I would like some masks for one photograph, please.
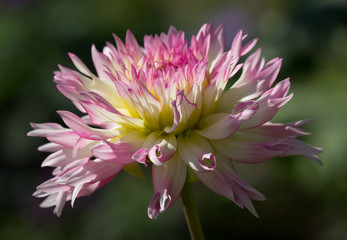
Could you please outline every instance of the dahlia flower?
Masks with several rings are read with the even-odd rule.
[[[270,122],[279,109],[291,99],[292,94],[288,94],[290,83],[289,79],[283,80],[274,85],[282,63],[281,58],[275,58],[267,62],[261,56],[261,49],[256,50],[240,64],[240,58],[250,52],[255,46],[257,39],[244,43],[246,36],[239,30],[230,47],[226,51],[223,25],[216,29],[210,24],[204,24],[197,35],[192,36],[189,45],[182,31],[178,31],[171,26],[167,34],[144,37],[144,47],[140,47],[132,33],[127,31],[125,43],[114,34],[116,47],[109,42],[100,53],[93,44],[91,51],[92,58],[96,71],[96,75],[74,54],[68,53],[78,72],[59,65],[60,70],[55,72],[54,80],[59,91],[73,102],[82,115],[81,117],[67,111],[57,111],[67,127],[55,123],[31,124],[34,129],[27,135],[47,138],[49,143],[40,146],[38,150],[52,153],[43,161],[42,166],[54,167],[52,178],[38,186],[34,196],[45,198],[40,207],[54,207],[54,213],[60,216],[66,202],[71,201],[72,207],[76,198],[89,195],[112,180],[122,169],[140,175],[141,171],[140,165],[152,168],[152,177],[154,194],[148,208],[148,216],[153,219],[168,208],[172,207],[178,198],[188,175],[198,179],[211,190],[230,199],[239,207],[246,208],[252,213],[257,216],[252,200],[265,200],[264,196],[237,175],[233,162],[252,164],[262,162],[274,157],[299,155],[321,162],[317,156],[322,150],[296,139],[300,136],[308,134],[300,128],[307,120],[284,124]],[[233,76],[240,71],[239,77],[235,80]],[[232,85],[226,88],[229,81]]]

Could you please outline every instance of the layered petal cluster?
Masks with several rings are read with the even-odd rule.
[[[285,124],[271,123],[270,121],[279,109],[290,100],[293,94],[289,94],[290,82],[288,78],[274,84],[280,69],[282,60],[278,58],[266,62],[261,56],[261,49],[256,50],[242,63],[239,59],[250,52],[256,43],[257,39],[244,43],[246,36],[241,31],[237,33],[230,48],[225,50],[224,28],[220,26],[215,30],[211,24],[205,24],[196,35],[192,36],[189,45],[183,33],[171,27],[168,33],[152,36],[145,36],[143,48],[139,45],[131,32],[127,31],[125,43],[114,35],[116,46],[108,42],[101,53],[92,45],[92,58],[96,71],[95,75],[74,53],[69,55],[78,72],[59,65],[60,70],[55,73],[54,80],[60,92],[72,101],[81,113],[81,117],[66,111],[57,111],[67,128],[55,123],[32,124],[33,130],[27,135],[47,138],[49,142],[38,149],[52,153],[44,160],[42,166],[54,167],[53,178],[38,186],[34,196],[46,198],[40,206],[47,207],[55,206],[54,211],[59,217],[66,202],[70,200],[72,205],[77,197],[89,195],[110,181],[123,169],[139,173],[139,164],[151,167],[154,193],[148,209],[148,216],[153,219],[160,213],[173,206],[179,196],[188,173],[195,176],[211,190],[228,198],[242,208],[246,208],[257,216],[251,200],[265,200],[264,196],[238,176],[233,165],[234,161],[245,163],[258,163],[273,157],[299,155],[321,162],[317,156],[322,150],[296,139],[300,136],[308,134],[299,128],[308,121],[301,121]],[[228,82],[234,83],[230,88],[226,88]],[[240,78],[233,77],[238,71]]]

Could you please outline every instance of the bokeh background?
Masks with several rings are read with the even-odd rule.
[[[73,210],[67,203],[61,218],[54,216],[51,209],[42,209],[38,207],[41,200],[31,196],[36,186],[49,178],[51,169],[43,169],[39,167],[46,154],[36,151],[37,147],[46,141],[42,139],[26,137],[26,133],[30,130],[29,122],[61,122],[55,110],[78,111],[56,89],[52,79],[58,63],[73,68],[66,52],[74,52],[91,67],[90,47],[94,42],[100,51],[106,41],[113,42],[112,32],[124,39],[127,28],[131,30],[142,45],[144,34],[153,34],[167,31],[170,25],[186,32],[187,38],[196,33],[204,22],[213,22],[216,28],[221,23],[226,27],[227,48],[238,29],[260,39],[258,44],[267,60],[278,56],[284,58],[279,80],[291,76],[293,98],[276,116],[276,121],[287,122],[309,118],[315,120],[304,128],[314,134],[302,138],[308,143],[325,148],[322,157],[324,167],[301,157],[273,159],[261,164],[248,166],[237,165],[240,175],[267,196],[268,200],[254,203],[261,218],[255,218],[246,210],[239,209],[234,203],[212,192],[198,182],[192,185],[207,239],[347,239],[347,80],[347,2],[343,0],[294,0],[288,1],[268,0],[264,1],[252,0],[241,1],[211,0],[192,1],[182,0],[169,1],[161,0],[122,0],[118,1],[96,0],[0,0],[0,239],[33,239],[37,240],[80,239],[190,239],[180,202],[153,221],[147,217],[147,207],[153,193],[149,172],[146,181],[122,172],[109,184],[91,196],[78,199]]]

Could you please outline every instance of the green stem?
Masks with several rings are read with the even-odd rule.
[[[196,205],[195,203],[193,194],[190,182],[186,180],[181,193],[181,197],[183,205],[186,221],[189,229],[190,235],[192,240],[205,240],[201,225]]]

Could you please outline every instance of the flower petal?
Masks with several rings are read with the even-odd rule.
[[[177,147],[177,142],[176,138],[174,134],[162,134],[162,133],[158,131],[154,131],[148,136],[147,137],[143,144],[144,148],[148,149],[148,158],[156,165],[160,166],[164,166],[163,162],[168,160],[175,154]]]
[[[228,54],[224,53],[219,60],[222,63],[216,63],[216,65],[212,71],[210,78],[211,78],[210,82],[204,90],[203,95],[202,115],[205,116],[214,112],[216,109],[221,96],[223,93],[226,85],[229,79],[234,72],[235,67],[238,60],[238,58],[232,55],[228,56]]]
[[[129,143],[120,143],[114,144],[104,140],[104,144],[99,145],[93,148],[92,152],[94,156],[105,161],[108,161],[114,163],[123,165],[128,164],[135,162],[132,158],[132,156],[135,151],[134,147]]]
[[[166,167],[159,166],[153,165],[152,172],[152,179],[154,191],[154,195],[149,205],[148,210],[148,216],[152,219],[158,218],[156,217],[168,208],[172,207],[178,198],[183,187],[186,177],[186,166],[183,161],[179,157],[176,153],[172,158],[165,163]]]
[[[293,94],[286,96],[289,90],[290,86],[289,79],[285,79],[277,84],[274,88],[270,89],[263,94],[257,101],[259,104],[259,108],[255,115],[250,119],[246,120],[242,123],[241,128],[251,128],[262,125],[272,119],[279,109],[290,100]]]
[[[50,141],[61,145],[73,149],[80,136],[73,131],[72,130],[68,130],[68,131],[59,132],[48,135],[47,138]]]
[[[114,109],[114,110],[105,109],[104,106],[94,100],[89,99],[88,101],[82,101],[81,103],[83,107],[84,107],[94,124],[101,125],[111,123],[116,123],[122,126],[124,126],[130,128],[139,128],[143,129],[144,127],[144,122],[142,119],[130,117],[125,115],[118,111]],[[100,98],[96,100],[100,101]]]
[[[206,117],[200,120],[197,126],[198,130],[196,130],[199,134],[207,138],[212,139],[223,139],[229,137],[236,131],[237,131],[242,122],[243,121],[248,119],[252,117],[256,112],[258,108],[258,104],[253,101],[248,101],[250,102],[241,103],[234,108],[235,114],[219,113],[213,114]]]
[[[277,76],[279,72],[281,66],[282,60],[277,58],[270,61],[264,67],[264,59],[260,59],[261,53],[259,48],[255,53],[248,57],[243,66],[242,70],[242,74],[238,80],[232,85],[232,87],[223,93],[220,100],[217,111],[220,112],[230,112],[234,104],[241,101],[247,101],[258,97],[271,87]]]
[[[199,60],[202,56],[206,59],[209,64],[209,69],[212,69],[214,61],[220,54],[222,54],[225,47],[225,42],[224,25],[219,25],[215,31],[212,24],[204,24],[199,31],[196,37],[192,36],[191,44],[190,48]]]
[[[250,142],[245,139],[241,136],[235,136],[238,134],[235,134],[230,138],[219,140],[210,140],[210,143],[220,152],[224,155],[233,160],[244,163],[257,163],[265,161],[272,157],[279,156],[289,150],[292,147],[286,143],[282,143],[277,141],[268,143],[256,142]]]
[[[31,123],[31,126],[35,129],[27,133],[27,136],[42,137],[46,137],[51,134],[59,132],[65,131],[67,130],[60,125],[56,123],[45,123],[39,124],[35,123]]]
[[[78,58],[75,54],[71,53],[68,53],[68,54],[72,61],[75,66],[79,71],[87,76],[93,76],[93,75],[86,65],[82,62],[80,58]]]
[[[96,189],[101,187],[110,181],[122,169],[122,165],[117,165],[98,160],[93,161],[89,161],[77,167],[70,169],[51,179],[38,186],[36,191],[33,195],[37,197],[48,197],[39,205],[42,207],[47,207],[56,206],[53,212],[59,216],[61,213],[66,201],[71,200],[72,204],[77,197],[86,196],[92,194]]]
[[[133,159],[138,162],[144,164],[147,168],[146,159],[146,158],[148,154],[148,149],[146,148],[141,148],[132,155],[132,159]]]
[[[112,65],[111,64],[111,63],[107,56],[97,50],[94,44],[92,46],[92,56],[93,62],[99,78],[102,80],[109,79],[109,76],[104,72],[108,71],[108,66]]]
[[[46,152],[55,152],[60,150],[64,148],[65,148],[65,147],[59,144],[58,144],[51,142],[40,146],[38,149],[39,151]]]
[[[184,95],[184,91],[182,90],[177,93],[177,97],[175,101],[171,102],[174,108],[174,122],[171,128],[169,127],[165,127],[165,129],[164,129],[166,133],[170,133],[175,131],[175,135],[176,134],[183,130],[187,128],[187,125],[192,123],[189,119],[196,108],[196,104],[190,103]]]
[[[303,142],[295,138],[291,138],[293,137],[279,141],[283,144],[287,144],[291,146],[291,148],[287,151],[280,155],[281,156],[291,156],[300,155],[315,161],[322,165],[321,161],[317,155],[321,153],[323,149],[315,147],[314,147]]]
[[[218,161],[218,165],[214,171],[206,172],[195,172],[198,178],[209,188],[213,191],[228,198],[236,203],[240,208],[246,207],[253,215],[258,216],[250,199],[261,200],[265,200],[265,197],[259,192],[244,181],[238,177],[231,164],[231,161],[226,158],[222,155],[216,152],[216,157]]]
[[[142,56],[143,54],[134,36],[131,31],[128,30],[126,34],[126,40],[125,42],[128,53],[132,56],[136,63],[137,62],[138,62]]]
[[[122,165],[134,163],[136,160],[132,157],[135,153],[142,145],[142,144],[145,139],[144,135],[136,131],[132,131],[123,136],[120,140],[114,143],[107,141],[103,141],[103,144],[97,146],[92,149],[92,152],[94,156],[102,160],[111,162],[116,164],[120,164]]]
[[[161,108],[160,103],[148,90],[140,81],[138,84],[138,89],[130,88],[128,90],[132,102],[136,108],[138,113],[140,113],[145,121],[147,126],[152,129],[156,129],[159,128],[159,117]]]
[[[198,134],[198,133],[194,131],[190,131],[186,136],[178,135],[178,151],[180,156],[185,162],[189,166],[196,171],[211,171],[215,169],[216,165],[216,160],[214,156],[214,152],[212,148],[206,139]]]
[[[306,132],[299,128],[301,126],[309,122],[311,122],[311,120],[300,120],[302,121],[298,121],[290,123],[285,124],[277,123],[272,123],[268,122],[262,125],[255,128],[246,129],[244,130],[240,130],[238,133],[245,136],[249,139],[249,141],[261,142],[268,141],[272,141],[280,139],[284,139],[290,137],[297,137],[305,135],[309,135],[311,133]]]
[[[273,157],[300,155],[313,160],[321,164],[321,162],[317,156],[317,154],[321,153],[322,149],[311,146],[297,139],[293,135],[293,131],[291,130],[286,132],[282,131],[277,134],[270,134],[268,129],[257,131],[257,129],[247,129],[245,130],[240,130],[231,137],[227,139],[219,140],[210,140],[210,143],[220,152],[229,158],[233,160],[245,163],[257,163],[265,161]],[[281,130],[276,124],[272,131],[277,129]],[[288,124],[290,125],[297,125],[301,123]],[[294,134],[298,134],[295,129]],[[271,128],[269,124],[268,128]],[[260,134],[264,133],[264,135]]]

